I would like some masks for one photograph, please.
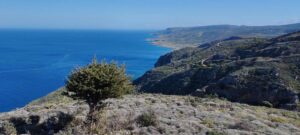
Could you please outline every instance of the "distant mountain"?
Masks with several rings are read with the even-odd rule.
[[[160,32],[156,33],[156,38],[152,39],[152,42],[156,44],[169,47],[178,49],[179,48],[194,46],[197,46],[202,44],[211,42],[217,40],[222,40],[233,36],[240,37],[257,37],[270,38],[289,33],[293,32],[300,31],[300,23],[295,24],[284,25],[272,26],[247,26],[225,25],[218,25],[208,26],[180,28],[169,28]]]
[[[265,105],[280,108],[296,110],[300,110],[300,105],[299,101],[300,93],[300,32],[293,33],[271,39],[261,38],[240,38],[234,37],[201,45],[198,47],[189,47],[172,52],[160,57],[155,66],[155,68],[147,72],[141,77],[134,82],[141,91],[145,92],[171,94],[205,96],[206,95],[217,95],[226,98],[231,101],[246,103],[256,105]],[[290,25],[285,27],[291,27]]]

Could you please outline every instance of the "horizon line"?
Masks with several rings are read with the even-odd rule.
[[[0,30],[68,30],[73,31],[71,30],[80,31],[155,31],[164,30],[162,29],[121,29],[123,28],[118,29],[102,28],[45,28],[47,27],[43,28],[29,28],[13,27],[6,28],[4,27],[0,27]]]
[[[300,22],[296,22],[292,23],[276,24],[258,25],[253,25],[235,24],[218,24],[204,25],[200,25],[182,26],[173,26],[161,28],[154,28],[152,29],[148,28],[142,29],[144,28],[71,28],[65,27],[67,28],[62,28],[56,27],[58,28],[52,27],[48,27],[43,28],[39,27],[0,27],[0,30],[75,30],[92,31],[96,31],[100,30],[107,31],[156,31],[165,30],[169,28],[189,28],[198,27],[215,26],[247,26],[252,27],[269,26],[282,26],[289,25],[300,24]]]

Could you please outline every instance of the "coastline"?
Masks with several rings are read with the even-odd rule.
[[[150,38],[146,39],[146,41],[153,45],[163,47],[170,49],[172,50],[170,51],[178,50],[182,48],[183,47],[179,47],[175,44],[170,42],[162,41],[162,38],[161,40],[158,36],[158,38]]]
[[[163,47],[168,48],[173,50],[177,50],[182,49],[180,47],[176,47],[176,45],[168,42],[156,41],[150,41],[152,45],[153,44],[154,45]]]
[[[8,57],[13,55],[12,60],[8,59],[4,59],[0,62],[7,63],[1,67],[1,71],[10,71],[8,72],[1,72],[1,76],[9,76],[6,78],[2,77],[0,90],[3,94],[0,97],[0,112],[6,112],[23,107],[32,101],[46,95],[56,89],[64,85],[64,79],[76,65],[84,65],[88,63],[95,53],[101,59],[113,60],[113,59],[122,63],[126,61],[128,73],[136,78],[143,75],[148,70],[152,68],[159,57],[173,50],[169,49],[170,48],[154,46],[145,39],[153,37],[148,35],[154,31],[151,31],[82,31],[71,31],[67,30],[57,31],[42,31],[25,30],[23,31],[5,31],[0,33],[2,37],[0,42],[8,42],[10,45],[3,44],[2,48],[8,48],[8,51],[2,50],[5,53],[1,54]],[[31,48],[32,46],[35,56],[24,53]],[[20,53],[10,50],[10,48],[18,48]],[[12,42],[10,37],[14,37],[14,40],[22,42]],[[35,45],[34,42],[39,42],[44,44]],[[22,63],[16,63],[17,60],[22,60]],[[27,91],[31,94],[23,94],[24,91]],[[26,33],[26,37],[23,37],[21,33]],[[69,44],[74,44],[73,47],[69,47]],[[84,47],[87,43],[90,47]],[[28,80],[28,74],[32,75]],[[18,70],[18,68],[23,69],[27,70]],[[10,85],[16,83],[19,85]],[[103,35],[100,39],[99,35]],[[27,39],[23,43],[23,39]],[[47,62],[43,60],[47,58]],[[124,45],[126,48],[122,49]],[[46,66],[48,68],[42,68]]]
[[[188,44],[179,44],[172,42],[168,41],[166,37],[165,39],[162,35],[156,34],[157,35],[152,38],[145,39],[147,40],[147,41],[153,45],[159,46],[171,49],[172,51],[181,49],[187,47],[195,47],[198,45]]]

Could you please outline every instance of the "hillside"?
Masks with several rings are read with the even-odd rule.
[[[250,106],[245,104],[233,103],[225,100],[214,98],[200,98],[188,96],[173,96],[154,94],[127,95],[119,99],[108,99],[104,101],[105,105],[100,111],[96,112],[97,120],[92,126],[86,124],[86,117],[88,112],[88,106],[80,101],[76,101],[62,95],[63,88],[32,103],[25,107],[11,112],[0,114],[0,134],[11,134],[15,133],[22,134],[26,133],[33,134],[59,134],[63,135],[70,134],[80,135],[85,134],[106,134],[113,135],[118,134],[122,135],[131,134],[136,135],[140,134],[144,135],[157,134],[175,134],[190,135],[194,134],[207,135],[224,135],[241,134],[245,135],[256,134],[270,134],[275,135],[300,134],[300,113],[284,110],[261,107]]]
[[[134,81],[139,92],[126,95],[120,98],[111,98],[103,100],[100,109],[90,113],[89,105],[81,99],[75,100],[66,95],[66,89],[62,88],[19,109],[5,113],[0,113],[0,134],[36,134],[81,135],[85,134],[112,135],[141,135],[162,134],[166,135],[173,134],[191,135],[195,134],[206,135],[250,135],[255,134],[288,135],[300,134],[300,105],[299,101],[300,93],[300,32],[295,32],[270,39],[266,38],[249,38],[233,37],[204,44],[198,47],[190,47],[177,50],[160,57],[153,69],[147,72],[141,77]]]
[[[272,26],[247,26],[225,25],[221,25],[207,26],[195,27],[169,28],[165,30],[159,32],[155,34],[156,38],[150,40],[155,44],[173,48],[177,49],[185,47],[191,47],[198,46],[202,44],[211,42],[213,41],[226,39],[233,36],[240,37],[260,37],[269,38],[293,32],[300,30],[300,23],[295,24],[286,25]]]
[[[141,77],[134,82],[142,92],[161,93],[166,94],[189,95],[201,96],[210,95],[215,95],[226,98],[231,101],[246,103],[254,105],[263,105],[272,107],[289,109],[294,110],[299,110],[300,105],[299,101],[300,93],[300,32],[296,32],[271,39],[255,38],[239,38],[235,37],[220,41],[216,41],[196,47],[191,47],[177,50],[160,57],[155,66],[155,68],[147,72]]]

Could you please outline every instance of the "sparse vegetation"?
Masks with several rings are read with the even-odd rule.
[[[204,119],[201,123],[205,125],[210,128],[212,128],[214,125],[214,121],[211,120],[211,119],[205,118],[207,119]]]
[[[67,104],[75,101],[70,97],[66,95],[66,91],[67,92],[65,88],[60,88],[60,89],[51,93],[44,97],[42,97],[38,99],[33,101],[26,106],[40,105],[43,104],[49,107],[54,106],[56,106],[60,104]]]
[[[0,134],[10,135],[14,135],[17,134],[17,131],[12,123],[5,122],[4,124],[3,122],[1,126],[0,124]]]
[[[220,97],[225,98],[230,101],[250,104],[253,105],[261,105],[269,107],[281,108],[291,110],[299,110],[297,106],[299,99],[299,91],[300,81],[299,77],[300,49],[299,45],[300,41],[299,31],[294,33],[285,35],[273,39],[261,38],[233,38],[211,42],[199,47],[190,47],[177,50],[160,57],[154,68],[133,82],[138,86],[139,90],[144,92],[183,95],[192,95],[211,98],[218,97],[211,94],[216,94]]]
[[[214,131],[209,131],[205,134],[208,135],[225,135],[227,134],[220,132],[216,131],[212,130]]]
[[[278,116],[270,116],[269,118],[271,122],[284,123],[288,122],[287,121],[286,119]]]
[[[256,128],[251,122],[247,121],[241,121],[243,122],[238,122],[232,126],[229,127],[232,129],[236,129],[248,131],[252,131],[256,130]]]
[[[140,94],[138,95],[126,95],[121,98],[104,100],[102,103],[108,105],[99,110],[95,111],[93,114],[94,121],[90,122],[87,121],[89,107],[83,102],[77,105],[85,106],[85,110],[81,110],[74,103],[62,105],[61,109],[56,110],[58,107],[47,109],[43,107],[46,104],[36,104],[27,106],[26,109],[16,110],[16,113],[10,113],[6,115],[0,115],[0,128],[2,120],[15,123],[11,127],[17,127],[19,133],[24,133],[23,129],[32,133],[53,133],[46,128],[49,124],[55,129],[54,133],[65,135],[74,134],[161,134],[225,134],[289,134],[300,134],[300,116],[299,112],[257,106],[253,106],[216,99],[204,98],[199,98],[187,96],[162,95],[158,94]],[[66,116],[73,116],[72,120],[66,123]],[[62,111],[70,115],[60,115],[59,111]],[[195,101],[197,105],[193,106],[189,103]],[[31,108],[40,108],[33,111]],[[10,119],[13,117],[18,119]],[[41,118],[38,123],[38,118]],[[154,100],[157,102],[152,102]]]
[[[208,94],[203,97],[213,99],[215,98],[219,98],[219,96],[215,93],[213,94]]]
[[[153,110],[149,110],[149,111],[142,114],[137,118],[137,121],[138,125],[142,127],[155,126],[158,124],[158,120],[156,115],[154,111]]]
[[[268,101],[264,101],[263,100],[262,105],[268,107],[273,107],[273,104]]]

